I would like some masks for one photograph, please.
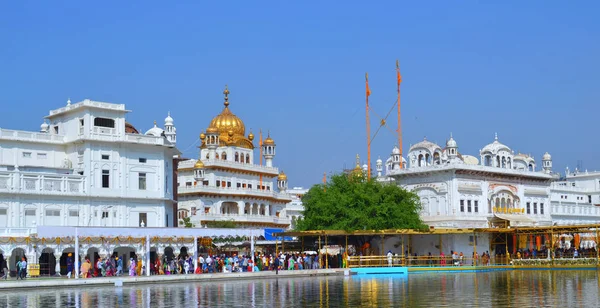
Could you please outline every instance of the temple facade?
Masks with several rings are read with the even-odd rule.
[[[259,156],[255,152],[255,136],[252,132],[246,133],[245,123],[230,110],[229,91],[226,87],[224,93],[224,109],[211,120],[205,132],[200,133],[200,147],[197,158],[180,162],[178,169],[178,218],[182,221],[187,218],[196,227],[219,221],[232,221],[240,227],[266,227],[287,228],[291,225],[293,215],[286,212],[288,203],[292,202],[292,197],[288,192],[288,176],[272,163],[276,155],[276,144],[269,134],[263,141],[260,133],[258,144]]]

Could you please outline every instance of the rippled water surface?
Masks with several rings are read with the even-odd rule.
[[[164,285],[160,284],[118,288],[113,287],[69,289],[47,289],[12,292],[0,292],[0,307],[210,307],[398,307],[595,307],[599,305],[599,274],[594,270],[576,271],[503,271],[480,273],[442,273],[411,274],[410,278],[399,276],[369,276],[290,278],[170,284]]]

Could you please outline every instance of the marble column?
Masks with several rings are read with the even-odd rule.
[[[60,271],[60,259],[62,255],[62,253],[56,253],[55,251],[54,256],[56,261],[55,270],[55,276],[61,276]]]

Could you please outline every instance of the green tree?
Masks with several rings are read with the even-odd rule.
[[[372,179],[368,180],[354,173],[349,175],[341,174],[332,176],[326,184],[314,185],[303,197],[304,212],[303,217],[297,221],[296,230],[302,231],[309,230],[343,230],[347,231],[366,230],[401,229],[424,229],[428,228],[419,217],[421,206],[418,196],[392,183],[383,183]]]
[[[179,225],[183,225],[186,228],[193,228],[195,225],[191,222],[191,218],[189,217],[185,217],[179,221]]]
[[[221,220],[209,221],[205,221],[205,225],[209,228],[235,228],[238,226],[237,225],[233,219],[229,220]]]

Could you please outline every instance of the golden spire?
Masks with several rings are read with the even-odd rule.
[[[227,107],[229,104],[228,100],[228,96],[230,93],[229,89],[228,91],[228,87],[226,84],[224,92],[223,93],[225,97],[224,105]]]
[[[359,154],[356,154],[356,167],[359,168],[360,168],[360,161]]]

